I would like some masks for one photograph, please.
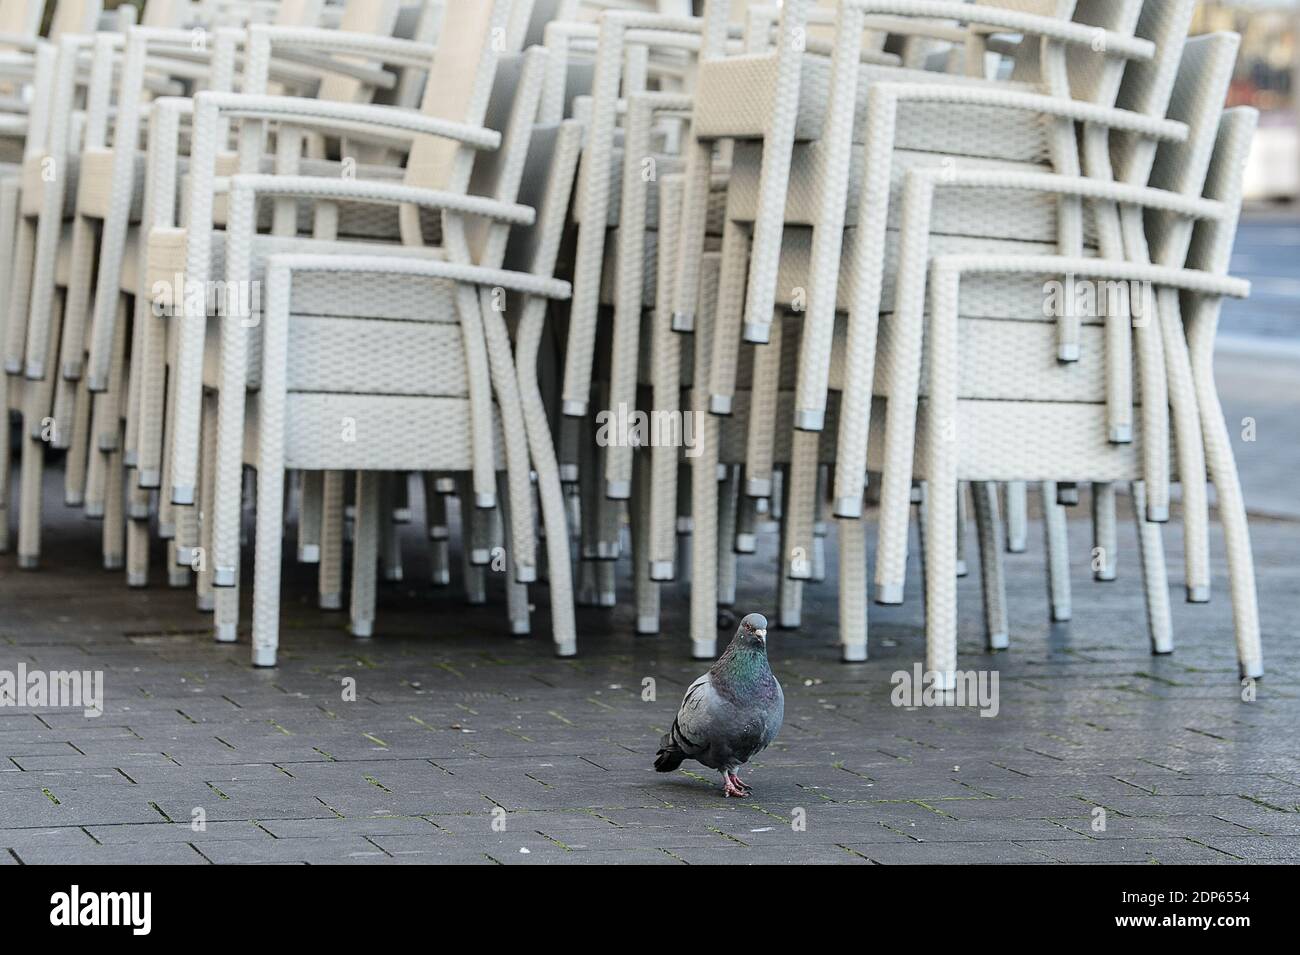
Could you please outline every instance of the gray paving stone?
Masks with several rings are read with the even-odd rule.
[[[1178,651],[1156,659],[1147,650],[1131,525],[1121,524],[1121,579],[1103,587],[1088,580],[1083,554],[1090,539],[1086,506],[1071,511],[1075,620],[1067,627],[1045,622],[1040,527],[1031,528],[1029,554],[1007,556],[1012,649],[996,655],[982,650],[977,573],[961,581],[960,665],[999,671],[1001,715],[989,720],[972,709],[893,707],[890,679],[925,653],[915,563],[903,607],[872,607],[871,661],[845,666],[836,659],[834,582],[806,587],[804,630],[773,632],[770,654],[787,692],[787,723],[777,743],[745,769],[753,799],[723,799],[717,774],[692,764],[669,776],[652,772],[653,751],[700,664],[684,659],[688,584],[665,589],[663,636],[638,639],[631,634],[631,591],[623,574],[615,611],[579,610],[580,658],[558,661],[549,653],[547,597],[539,588],[534,638],[506,638],[501,593],[485,608],[465,608],[454,592],[425,589],[425,556],[413,524],[405,540],[409,583],[380,590],[380,634],[364,646],[350,641],[340,616],[311,609],[314,569],[286,564],[282,661],[270,672],[248,668],[246,635],[234,646],[214,645],[189,593],[157,586],[133,592],[96,568],[97,527],[53,506],[47,565],[38,573],[18,573],[10,556],[0,556],[0,666],[104,668],[107,713],[95,721],[73,710],[0,711],[0,862],[636,864],[1234,863],[1300,860],[1300,756],[1293,744],[1300,707],[1300,651],[1291,640],[1300,600],[1292,581],[1300,556],[1295,524],[1259,519],[1253,525],[1269,673],[1252,704],[1240,700],[1220,549],[1215,549],[1216,600],[1205,608],[1172,602]],[[771,553],[741,563],[740,606],[767,609]],[[1177,520],[1165,532],[1175,599],[1182,564]],[[340,698],[344,676],[357,679],[357,702]],[[1097,805],[1107,809],[1107,832],[1090,829]],[[195,806],[207,812],[206,832],[188,826]],[[640,698],[644,678],[656,680],[656,700]],[[66,593],[78,592],[78,614],[67,613]]]

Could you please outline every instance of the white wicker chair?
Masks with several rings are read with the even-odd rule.
[[[499,199],[467,197],[463,191],[471,182],[472,150],[494,146],[501,136],[475,124],[485,117],[498,55],[489,36],[505,22],[507,4],[490,9],[468,4],[449,4],[445,30],[454,29],[453,13],[465,18],[463,28],[482,34],[458,43],[444,42],[435,58],[423,112],[363,109],[255,96],[199,96],[193,168],[211,170],[210,136],[222,114],[280,118],[289,126],[356,123],[419,134],[406,175],[408,185],[306,177],[273,177],[257,181],[253,191],[286,199],[300,197],[353,202],[405,203],[403,209],[438,208],[444,210],[442,249],[405,248],[404,254],[469,262],[472,248],[499,259],[504,234],[471,227],[468,237],[459,215],[485,215],[503,222],[520,222],[521,209],[508,201],[517,186],[541,77],[542,50],[524,56],[515,88],[500,90],[505,107],[492,107],[508,128],[500,163],[484,163],[477,173]],[[217,634],[226,640],[234,636],[234,593],[238,553],[239,451],[242,441],[243,387],[231,388],[228,376],[219,389],[216,430],[212,563],[218,594]],[[193,284],[200,275],[220,275],[237,286],[258,280],[261,256],[286,247],[273,237],[261,238],[250,232],[253,222],[247,215],[226,235],[225,266],[209,257],[212,190],[211,179],[196,174],[192,188],[186,281]],[[190,419],[196,395],[193,389],[202,361],[200,331],[187,310],[179,350],[173,497],[178,503],[193,496],[187,485],[197,451]],[[480,510],[496,506],[496,493],[489,416],[487,365],[496,356],[484,352],[481,338],[470,335],[471,398],[479,424],[471,433],[476,452],[473,501]],[[525,439],[522,426],[507,420],[506,433],[513,510],[520,515],[529,511]],[[224,357],[253,345],[237,317],[222,322],[222,354],[227,376],[238,365]],[[523,582],[533,577],[533,538],[520,530],[512,542],[517,577]],[[429,147],[438,136],[453,137],[470,148],[440,153]],[[364,254],[366,246],[325,244],[322,250],[333,254]],[[455,307],[463,313],[475,306],[461,290]],[[457,109],[469,124],[438,117]],[[446,182],[445,192],[412,184]],[[247,145],[251,123],[241,125],[241,137]],[[421,232],[404,230],[404,236],[419,242]],[[256,385],[255,374],[241,379]]]
[[[1151,191],[1140,200],[1133,189],[1129,206],[1154,204],[1166,214],[1204,218],[1195,268],[1053,256],[1003,257],[940,255],[932,265],[928,392],[921,414],[922,452],[917,456],[931,491],[926,513],[926,592],[927,666],[942,688],[956,684],[956,604],[953,566],[955,481],[985,482],[1010,479],[1134,481],[1134,506],[1141,507],[1144,470],[1139,444],[1118,444],[1107,441],[1104,393],[1099,376],[1093,376],[1091,402],[1072,400],[1078,384],[1066,382],[1059,368],[1036,374],[1043,389],[1038,403],[1015,403],[981,400],[982,386],[991,369],[974,364],[962,353],[960,316],[962,284],[983,274],[1062,275],[1140,282],[1184,292],[1194,304],[1197,357],[1196,388],[1201,405],[1212,474],[1227,490],[1225,512],[1239,661],[1243,677],[1256,678],[1263,674],[1248,534],[1230,447],[1209,374],[1214,318],[1222,295],[1245,296],[1249,284],[1223,276],[1240,202],[1240,178],[1255,120],[1254,111],[1242,109],[1225,114],[1205,200],[1197,201]],[[1155,652],[1170,652],[1172,645],[1153,632]],[[1013,321],[1005,323],[1023,334],[1036,322]],[[1032,348],[1019,348],[1013,354],[1027,356]]]
[[[526,334],[533,342],[548,298],[566,298],[569,285],[550,278],[578,153],[580,126],[571,121],[535,140],[527,177],[540,188],[542,209],[533,236],[518,240],[524,271],[508,272],[464,263],[371,256],[271,255],[267,267],[269,294],[262,345],[262,386],[249,410],[258,437],[251,463],[258,468],[257,582],[254,593],[253,662],[258,665],[274,665],[278,637],[278,574],[282,527],[282,477],[285,467],[359,469],[352,609],[354,634],[369,637],[374,611],[375,533],[378,488],[372,470],[466,471],[472,467],[471,429],[475,427],[467,386],[469,377],[460,336],[480,333],[473,325],[446,324],[443,311],[428,313],[423,307],[429,300],[457,295],[438,286],[465,285],[476,299],[505,289],[521,294]],[[552,616],[557,654],[572,655],[576,650],[567,584],[569,568],[568,540],[556,466],[544,417],[537,406],[527,434],[538,465],[550,558]],[[494,385],[501,403],[519,399],[510,393],[516,375],[502,313],[488,308],[484,314],[490,348],[506,359],[493,365]],[[424,371],[412,377],[405,371],[402,396],[392,395],[395,370],[406,367],[412,354],[426,359]],[[357,417],[357,442],[332,439],[342,411]],[[241,175],[231,184],[236,205],[249,182]],[[532,526],[531,515],[513,512],[509,520]],[[297,299],[298,285],[309,285],[308,305]],[[342,364],[331,360],[328,349],[343,347]],[[383,277],[384,284],[367,283],[357,286],[361,277]],[[523,362],[518,371],[521,386],[530,376]],[[364,355],[353,346],[365,341]]]
[[[951,241],[933,234],[940,210],[951,205],[953,193],[968,193],[993,207],[1013,209],[1017,196],[1044,197],[1050,202],[1065,194],[1085,200],[1094,214],[1102,258],[1146,262],[1145,237],[1131,229],[1121,243],[1115,208],[1127,209],[1123,197],[1138,187],[1125,184],[1113,190],[1110,177],[1088,179],[972,169],[941,170],[918,168],[907,172],[900,212],[900,255],[893,312],[882,336],[880,396],[886,398],[884,444],[869,465],[883,471],[881,552],[887,539],[885,494],[891,477],[910,486],[911,432],[890,440],[890,429],[913,420],[919,388],[926,264],[932,254],[1005,255],[1017,252],[1003,246]],[[1144,444],[1145,490],[1155,475],[1168,480],[1166,415],[1148,413],[1148,404],[1173,405],[1178,426],[1176,447],[1184,477],[1189,599],[1199,602],[1209,598],[1203,453],[1186,350],[1158,314],[1155,321],[1135,323],[1134,336],[1143,355],[1143,337],[1158,339],[1141,365],[1143,432],[1163,435]],[[1176,79],[1171,73],[1166,89],[1174,94],[1171,121],[1184,123],[1183,141],[1164,144],[1165,167],[1182,171],[1173,199],[1199,187],[1210,152],[1236,49],[1235,36],[1215,35],[1187,43]],[[1170,631],[1163,552],[1158,529],[1147,512],[1139,527],[1153,640],[1166,643]],[[1082,388],[1099,372],[1106,386],[1109,441],[1114,437],[1113,362],[1130,362],[1130,348],[1113,349],[1116,323],[1127,329],[1131,316],[1126,312],[1104,316],[1101,327],[1089,328],[1089,338],[1102,333],[1107,348],[1090,350],[1089,369],[1080,369],[1075,379]],[[1064,516],[1054,491],[1044,499],[1049,537],[1049,576],[1052,620],[1069,620],[1071,607],[1064,541]],[[1042,309],[1043,291],[1031,281],[1013,276],[974,300],[970,308],[990,318]],[[988,638],[992,647],[1006,646],[1007,626],[1002,608],[1000,572],[986,580]],[[1097,495],[1098,545],[1114,568],[1113,500]],[[1009,402],[1035,384],[1011,375],[991,396]],[[1011,344],[992,337],[970,346],[983,355],[1007,356]],[[993,499],[986,492],[975,497],[981,529],[992,529],[997,518],[979,514]],[[1131,151],[1116,149],[1120,170],[1132,170]],[[1164,243],[1166,266],[1178,266],[1176,246]],[[896,453],[905,436],[909,441],[904,461]],[[1164,453],[1152,455],[1149,444],[1159,442]],[[1160,312],[1170,309],[1166,294],[1159,303]],[[1051,244],[1038,243],[1038,252],[1052,252]],[[1020,251],[1029,253],[1034,247],[1021,242]],[[852,407],[847,391],[841,407]],[[849,426],[841,419],[841,438]],[[1059,346],[1059,319],[1054,333]]]

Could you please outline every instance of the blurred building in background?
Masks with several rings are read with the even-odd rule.
[[[1192,33],[1232,30],[1242,35],[1242,45],[1229,98],[1230,105],[1250,105],[1261,111],[1260,126],[1252,152],[1246,178],[1246,194],[1251,199],[1293,200],[1300,196],[1300,104],[1296,79],[1300,71],[1300,0],[1203,0],[1197,8]]]

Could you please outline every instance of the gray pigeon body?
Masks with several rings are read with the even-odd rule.
[[[654,768],[661,773],[675,770],[686,759],[693,759],[723,774],[725,795],[748,796],[748,788],[736,775],[736,769],[774,741],[782,725],[784,710],[783,690],[770,668],[766,650],[767,619],[760,614],[749,614],[742,620],[734,638],[712,668],[689,686],[670,731],[662,737]]]

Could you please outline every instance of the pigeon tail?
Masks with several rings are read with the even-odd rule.
[[[671,733],[663,737],[653,766],[657,772],[665,773],[674,771],[681,765],[685,758],[685,754],[675,744],[671,738]]]

